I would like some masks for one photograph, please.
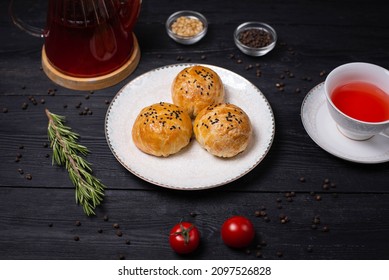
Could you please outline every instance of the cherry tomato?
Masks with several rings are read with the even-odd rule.
[[[170,232],[169,241],[171,248],[176,252],[180,254],[187,254],[192,252],[196,250],[199,245],[200,241],[200,233],[198,229],[192,223],[186,222],[180,222],[173,227]]]
[[[222,239],[226,245],[235,248],[243,248],[248,246],[253,241],[255,234],[254,226],[250,220],[245,217],[241,216],[233,216],[225,221],[222,226],[221,231]]]

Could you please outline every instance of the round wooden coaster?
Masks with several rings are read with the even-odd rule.
[[[134,49],[132,54],[128,61],[122,66],[114,71],[110,73],[105,75],[88,78],[82,78],[70,76],[63,73],[54,68],[47,57],[44,46],[43,45],[42,52],[42,67],[47,76],[54,82],[59,85],[70,89],[79,90],[96,90],[112,86],[118,83],[123,80],[131,74],[136,68],[140,60],[140,50],[136,36],[133,33],[134,41]]]

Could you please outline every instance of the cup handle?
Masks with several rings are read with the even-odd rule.
[[[387,128],[387,129],[383,131],[380,133],[379,134],[385,137],[389,138],[389,128]]]
[[[13,23],[22,30],[29,34],[33,36],[42,38],[46,36],[45,34],[45,30],[41,28],[35,27],[28,24],[27,24],[20,19],[16,16],[13,10],[13,0],[10,0],[9,6],[8,9],[9,14]]]

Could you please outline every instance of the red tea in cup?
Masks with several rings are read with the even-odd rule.
[[[347,137],[353,140],[366,140],[376,135],[384,136],[389,138],[389,70],[373,64],[360,62],[354,62],[341,65],[336,68],[329,73],[324,83],[324,92],[326,99],[327,107],[332,118],[335,122],[340,132]]]
[[[373,84],[365,82],[352,82],[336,87],[331,94],[331,100],[338,109],[350,117],[365,122],[383,122],[389,120],[389,95]]]

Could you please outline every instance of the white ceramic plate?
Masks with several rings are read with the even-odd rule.
[[[322,148],[328,152],[338,157],[349,161],[361,163],[380,163],[389,161],[389,138],[381,135],[377,135],[365,141],[358,141],[352,140],[344,136],[337,128],[336,124],[330,115],[327,106],[324,91],[324,83],[321,83],[312,89],[307,95],[302,103],[301,112],[302,123],[309,136]]]
[[[106,139],[113,154],[122,165],[135,175],[153,184],[168,188],[184,190],[194,190],[210,188],[223,185],[233,181],[246,174],[259,164],[268,152],[273,141],[275,130],[275,124],[272,110],[267,100],[260,90],[247,80],[233,72],[222,68],[210,65],[205,65],[218,73],[224,84],[226,92],[226,101],[241,107],[248,115],[253,125],[253,138],[247,149],[242,153],[230,159],[224,159],[213,156],[199,146],[195,139],[185,148],[179,152],[166,158],[151,156],[140,151],[133,142],[131,132],[134,121],[142,108],[158,102],[171,102],[171,85],[174,78],[183,68],[190,64],[178,64],[155,69],[140,76],[131,81],[119,91],[111,103],[106,114],[105,127]]]

